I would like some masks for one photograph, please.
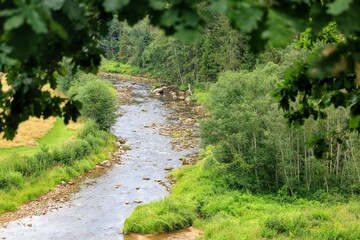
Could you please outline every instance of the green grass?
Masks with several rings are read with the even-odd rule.
[[[91,169],[95,168],[96,164],[104,160],[109,159],[110,155],[116,148],[116,144],[115,137],[108,132],[100,131],[97,125],[91,121],[87,121],[83,128],[78,131],[75,138],[70,141],[65,141],[74,134],[70,133],[63,135],[63,129],[61,124],[57,124],[51,132],[41,140],[44,143],[52,143],[47,147],[39,147],[39,151],[35,152],[31,155],[23,156],[0,161],[0,213],[8,211],[14,211],[20,204],[36,198],[52,189],[62,181],[68,181]]]
[[[9,190],[0,190],[0,214],[4,212],[11,211],[15,211],[19,205],[23,203],[28,201],[33,200],[51,190],[62,181],[68,181],[76,177],[85,172],[95,168],[96,164],[104,160],[109,158],[109,152],[114,151],[115,144],[109,144],[101,149],[98,154],[97,152],[76,161],[70,166],[66,165],[57,166],[47,171],[42,171],[37,177],[33,176],[26,179],[22,184],[21,188],[13,188]]]
[[[204,230],[204,239],[226,240],[241,239],[347,239],[360,239],[360,201],[357,196],[347,202],[337,203],[324,203],[302,199],[293,199],[289,202],[284,200],[281,196],[273,195],[257,195],[239,191],[230,190],[226,188],[222,181],[215,177],[214,170],[208,167],[207,162],[211,155],[209,150],[204,153],[204,159],[194,166],[186,166],[171,174],[177,181],[170,196],[164,200],[138,206],[130,217],[125,221],[124,233],[157,233],[171,231],[193,225]]]
[[[125,64],[114,60],[109,60],[103,59],[101,63],[100,70],[101,71],[112,73],[126,74],[131,75],[136,75],[141,73],[143,71],[137,67],[133,66],[129,64]]]
[[[55,124],[47,134],[42,138],[38,142],[38,146],[25,146],[9,148],[0,148],[0,161],[6,160],[10,160],[18,157],[32,155],[39,151],[40,151],[41,147],[45,145],[50,149],[54,149],[59,147],[68,139],[76,135],[76,130],[70,129],[64,124],[62,119],[58,118]]]
[[[200,89],[195,89],[195,92],[194,93],[196,97],[197,103],[201,105],[204,105],[209,95],[209,91],[204,90]]]

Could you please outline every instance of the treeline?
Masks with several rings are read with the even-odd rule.
[[[309,120],[302,126],[288,125],[276,101],[270,94],[284,77],[296,61],[307,58],[315,50],[341,40],[336,34],[336,25],[326,32],[326,39],[314,39],[311,44],[307,42],[309,37],[303,34],[300,38],[283,50],[272,48],[268,48],[262,55],[255,57],[247,48],[247,37],[233,30],[225,20],[219,17],[218,16],[207,26],[203,35],[196,41],[190,44],[185,44],[172,37],[166,37],[158,30],[151,27],[144,21],[131,28],[124,23],[113,22],[112,28],[117,30],[117,48],[115,54],[110,54],[109,48],[104,48],[108,53],[108,57],[113,57],[119,61],[133,65],[165,80],[182,85],[190,83],[202,87],[211,85],[206,104],[211,116],[201,122],[201,130],[204,146],[212,146],[213,156],[205,166],[217,170],[218,176],[229,188],[249,190],[255,192],[275,192],[292,196],[296,195],[318,197],[331,193],[356,194],[360,193],[360,152],[358,148],[360,141],[358,135],[350,132],[346,128],[347,111],[342,108],[327,108],[327,120],[313,119]],[[325,138],[326,142],[316,141]]]
[[[242,69],[251,69],[255,63],[255,56],[251,54],[247,45],[247,37],[232,29],[226,19],[217,16],[213,16],[214,20],[209,23],[206,27],[203,34],[194,42],[186,44],[173,37],[165,36],[162,31],[150,26],[147,20],[144,20],[135,26],[131,27],[125,23],[114,20],[110,27],[111,32],[109,36],[103,39],[100,43],[105,52],[108,59],[113,59],[136,66],[151,74],[168,82],[175,83],[179,85],[183,85],[187,83],[210,82],[216,81],[218,74],[222,71],[231,70],[236,71]]]

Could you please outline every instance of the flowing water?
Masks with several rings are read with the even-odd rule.
[[[197,149],[174,151],[171,145],[171,137],[160,134],[160,127],[165,124],[180,124],[175,120],[169,121],[169,116],[175,116],[174,111],[168,108],[164,101],[151,97],[149,91],[149,86],[145,83],[133,83],[117,81],[113,81],[116,86],[132,85],[135,96],[134,102],[120,106],[119,111],[122,115],[118,118],[114,128],[114,135],[128,139],[126,143],[131,148],[122,158],[122,163],[114,165],[103,175],[95,179],[90,179],[94,184],[82,184],[80,191],[72,195],[69,202],[64,203],[56,210],[52,210],[41,216],[33,216],[11,222],[4,228],[0,228],[0,239],[14,239],[19,240],[24,239],[50,239],[54,240],[59,239],[63,240],[78,239],[123,239],[122,228],[124,222],[140,201],[145,203],[163,198],[168,194],[166,186],[170,186],[167,177],[167,173],[164,168],[169,167],[180,168],[182,163],[178,159]]]

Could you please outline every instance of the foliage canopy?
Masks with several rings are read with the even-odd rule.
[[[338,29],[345,39],[328,56],[320,56],[320,76],[315,79],[327,79],[338,61],[347,61],[346,68],[334,73],[346,74],[351,80],[349,84],[358,89],[354,79],[359,79],[359,58],[358,49],[360,25],[355,23],[360,22],[360,3],[353,0],[316,1],[312,0],[281,0],[275,1],[241,0],[152,0],[148,1],[110,0],[0,0],[0,71],[6,73],[7,81],[11,88],[0,92],[0,131],[4,132],[6,138],[13,138],[19,123],[26,120],[30,116],[64,116],[65,120],[76,119],[79,114],[79,103],[71,99],[67,100],[52,96],[48,91],[42,90],[44,85],[49,84],[52,88],[56,88],[56,76],[65,74],[65,69],[61,63],[64,57],[69,57],[74,65],[74,71],[81,69],[87,72],[96,72],[100,62],[101,51],[98,42],[108,31],[107,23],[115,16],[120,20],[127,20],[131,25],[148,16],[152,25],[158,26],[168,34],[172,34],[183,40],[191,41],[198,36],[205,22],[209,21],[214,13],[224,15],[228,18],[232,26],[249,35],[252,49],[256,52],[262,51],[267,43],[276,46],[283,46],[298,33],[310,26],[311,32],[317,33],[333,21],[337,23]],[[355,99],[344,97],[340,105],[348,105],[351,101],[355,101],[352,115],[358,116],[358,90],[356,90]],[[280,95],[284,98],[281,105],[287,107],[283,103],[294,98],[299,92],[296,91]],[[329,83],[334,91],[344,88],[334,81]],[[296,118],[307,118],[306,114],[300,112]],[[353,121],[353,128],[357,127],[359,121]],[[294,80],[289,86],[298,87]],[[337,100],[339,98],[330,98],[330,103]]]

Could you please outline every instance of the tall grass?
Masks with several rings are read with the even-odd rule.
[[[84,172],[94,168],[97,163],[109,158],[109,153],[115,149],[115,137],[109,133],[99,130],[96,123],[88,122],[77,135],[76,139],[66,142],[60,149],[50,150],[47,146],[42,147],[40,151],[31,156],[25,156],[6,161],[0,161],[0,213],[7,211],[13,211],[22,203],[33,199],[47,192],[62,181],[68,181]]]
[[[204,239],[228,240],[241,239],[353,239],[360,239],[360,200],[355,196],[349,201],[345,200],[335,203],[294,198],[290,201],[281,195],[255,195],[245,192],[228,189],[224,183],[216,177],[215,170],[209,167],[214,165],[206,163],[212,159],[211,147],[203,155],[204,159],[194,166],[187,166],[171,174],[177,181],[170,196],[160,201],[138,206],[130,217],[125,221],[124,233],[158,233],[171,231],[192,225],[204,230]]]

